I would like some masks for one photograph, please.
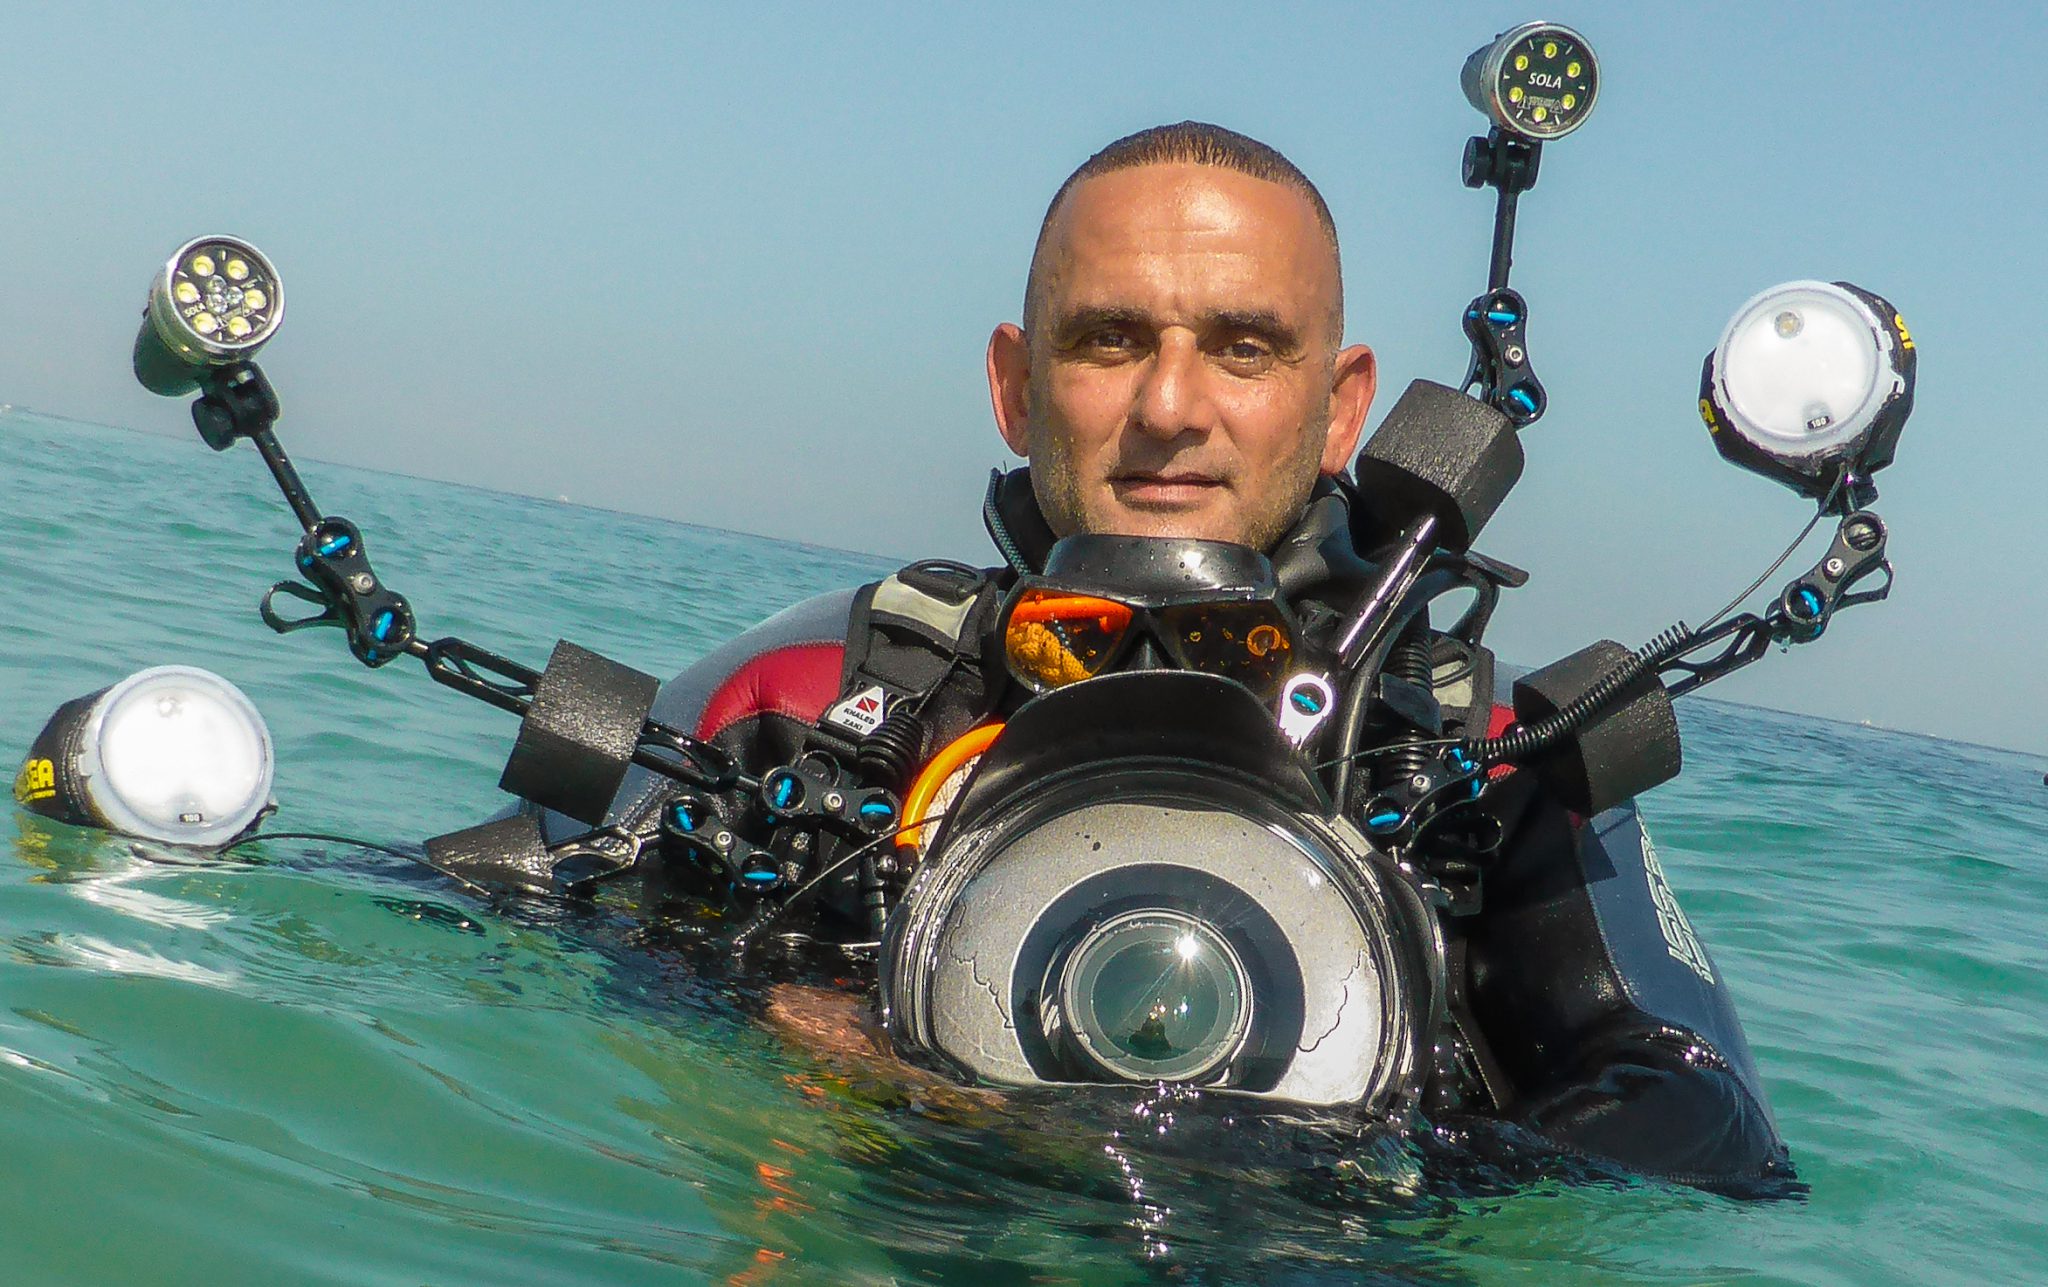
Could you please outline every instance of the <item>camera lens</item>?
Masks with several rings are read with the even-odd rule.
[[[1228,942],[1212,927],[1184,913],[1152,909],[1117,916],[1091,928],[1066,957],[1056,994],[1076,1053],[1097,1072],[1121,1081],[1189,1081],[1205,1077],[1225,1065],[1242,1049],[1251,1021],[1254,998],[1243,964]]]

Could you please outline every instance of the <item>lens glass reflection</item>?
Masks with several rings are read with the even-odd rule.
[[[1133,609],[1112,600],[1051,589],[1027,590],[1012,607],[1004,632],[1007,657],[1012,674],[1035,691],[1043,692],[1087,679],[1097,673],[1114,653],[1132,623]]]
[[[1183,913],[1162,910],[1130,913],[1095,926],[1069,954],[1059,990],[1062,1011],[1082,1058],[1107,1077],[1135,1081],[1182,1081],[1200,1078],[1220,1068],[1241,1049],[1252,1018],[1252,993],[1243,965],[1230,945],[1211,926]]]
[[[1237,680],[1265,700],[1274,699],[1292,666],[1292,631],[1274,602],[1262,600],[1181,606],[1164,609],[1158,614],[1177,660],[1185,668]]]
[[[1284,615],[1272,600],[1229,600],[1145,610],[1145,624],[1139,622],[1140,611],[1112,599],[1036,586],[1023,592],[1011,607],[1003,629],[1010,673],[1033,691],[1045,692],[1094,677],[1121,653],[1132,630],[1155,636],[1175,666],[1230,678],[1246,685],[1264,700],[1272,700],[1292,666],[1293,631]]]

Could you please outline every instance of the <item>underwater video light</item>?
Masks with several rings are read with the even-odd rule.
[[[1598,62],[1586,41],[1576,30],[1554,23],[1531,21],[1512,27],[1469,56],[1461,72],[1461,84],[1469,101],[1503,130],[1538,142],[1564,137],[1584,123],[1598,97]]]
[[[1897,311],[1883,298],[1850,284],[1806,280],[1784,283],[1757,294],[1739,309],[1703,365],[1699,407],[1719,453],[1731,462],[1781,482],[1814,499],[1825,497],[1845,471],[1859,481],[1890,462],[1912,405],[1916,359],[1913,341]]]
[[[134,373],[146,389],[163,396],[179,396],[196,389],[206,369],[248,360],[274,335],[283,317],[284,299],[280,280],[271,262],[252,245],[232,237],[210,236],[187,242],[168,261],[151,286],[133,356]]]
[[[245,694],[219,675],[186,665],[145,669],[116,684],[60,705],[37,737],[14,782],[15,799],[29,810],[62,821],[175,844],[213,848],[247,831],[269,804],[274,774],[273,746],[265,722]]]

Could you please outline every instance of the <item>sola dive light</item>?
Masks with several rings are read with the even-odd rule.
[[[152,392],[165,396],[180,396],[198,389],[207,370],[249,360],[275,333],[285,313],[281,281],[268,259],[251,244],[232,237],[210,236],[195,239],[176,250],[152,283],[132,358],[137,379]]]
[[[1528,22],[1509,29],[1469,56],[1460,75],[1467,99],[1493,122],[1488,134],[1467,140],[1461,172],[1467,188],[1494,187],[1497,199],[1487,291],[1468,305],[1462,322],[1473,352],[1462,387],[1498,409],[1518,428],[1534,423],[1547,409],[1547,396],[1532,367],[1527,348],[1527,303],[1509,284],[1518,197],[1537,183],[1543,143],[1569,134],[1584,124],[1598,96],[1598,63],[1585,38],[1570,28],[1546,22]]]
[[[1781,482],[1813,500],[1823,499],[1840,484],[1836,511],[1865,502],[1869,474],[1890,463],[1912,405],[1917,351],[1900,315],[1887,300],[1851,284],[1799,280],[1760,292],[1738,310],[1703,365],[1699,407],[1719,453],[1732,463]]]
[[[1501,128],[1531,140],[1545,141],[1562,137],[1582,125],[1593,107],[1598,91],[1598,63],[1589,45],[1577,31],[1558,24],[1537,21],[1523,23],[1504,32],[1469,56],[1460,77],[1468,101]]]

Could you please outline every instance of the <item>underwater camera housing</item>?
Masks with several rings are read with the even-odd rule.
[[[899,1051],[935,1057],[970,1079],[1002,1085],[1178,1082],[1307,1104],[1397,1109],[1417,1094],[1443,992],[1441,930],[1410,879],[1334,808],[1263,706],[1234,682],[1190,671],[1137,671],[1104,676],[1034,699],[1008,724],[949,811],[889,922],[878,965],[887,1030]]]

